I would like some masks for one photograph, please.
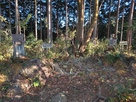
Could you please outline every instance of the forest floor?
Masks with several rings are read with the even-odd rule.
[[[95,56],[93,57],[89,57],[85,58],[81,57],[80,58],[68,59],[65,61],[55,62],[51,60],[41,59],[43,60],[37,59],[14,59],[16,60],[2,62],[0,65],[0,102],[104,102],[109,99],[113,102],[121,102],[124,98],[125,97],[132,101],[122,101],[123,102],[136,102],[136,97],[130,93],[130,90],[136,89],[136,62],[135,58],[126,56],[124,60],[116,60],[116,62],[110,64],[102,57]]]

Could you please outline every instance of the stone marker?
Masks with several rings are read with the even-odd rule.
[[[22,34],[14,34],[10,35],[12,36],[13,50],[14,49],[13,53],[13,57],[17,57],[24,56],[25,55],[24,44],[25,43],[24,40],[24,35]]]
[[[109,41],[109,45],[110,47],[114,47],[117,43],[117,39],[115,35],[116,34],[112,34],[110,37]]]

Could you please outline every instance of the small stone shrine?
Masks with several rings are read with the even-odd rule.
[[[14,34],[10,35],[12,36],[13,50],[14,48],[13,55],[14,59],[16,57],[20,57],[25,55],[24,44],[25,43],[24,40],[24,35],[22,34]]]
[[[106,50],[103,52],[112,51],[114,52],[115,51],[115,47],[117,44],[117,40],[115,36],[115,34],[112,34],[109,40],[109,44],[107,50]]]

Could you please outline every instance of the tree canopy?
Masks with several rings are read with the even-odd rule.
[[[99,27],[98,33],[99,33],[98,37],[101,38],[105,36],[107,36],[107,31],[108,33],[107,26],[110,19],[111,23],[110,25],[111,27],[110,34],[114,33],[115,26],[116,22],[116,16],[118,9],[118,0],[99,0],[99,6],[98,25],[98,29]],[[66,22],[66,0],[54,0],[56,1],[52,1],[52,32],[56,32],[59,30],[58,29],[63,31],[61,32],[65,32]],[[27,18],[27,17],[30,13],[32,15],[31,19],[27,23],[26,34],[27,36],[30,32],[34,32],[34,26],[33,26],[35,22],[35,1],[33,0],[25,0],[21,1],[18,1],[19,17],[19,21],[22,21]],[[40,29],[42,29],[42,36],[46,37],[47,36],[45,32],[48,32],[46,31],[47,23],[47,12],[48,8],[47,4],[47,0],[37,0],[37,22],[38,38],[40,38]],[[15,33],[15,0],[1,0],[0,4],[1,10],[1,14],[12,26],[12,33]],[[76,0],[68,0],[67,3],[67,8],[68,17],[67,15],[68,21],[68,28],[72,30],[76,28],[78,19],[78,13],[77,9],[78,5],[78,1]],[[120,10],[118,18],[119,22],[120,22],[124,13],[125,24],[127,24],[131,6],[131,0],[120,0],[120,6],[119,8]],[[93,16],[93,13],[95,9],[92,9],[95,7],[93,2],[95,2],[92,0],[85,0],[84,2],[85,7],[84,14],[84,29],[85,27],[86,28],[90,21],[90,20]],[[135,14],[136,8],[135,6],[134,14],[134,18],[136,14],[136,12]],[[121,22],[119,25],[119,32],[121,27]],[[84,32],[85,33],[86,31],[87,30],[85,28]],[[110,17],[108,16],[109,14],[110,12]],[[135,22],[135,17],[134,20]],[[124,31],[126,30],[125,28]]]

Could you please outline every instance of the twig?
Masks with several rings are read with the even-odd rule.
[[[101,88],[102,87],[98,86],[99,87],[99,91],[97,95],[97,99],[93,101],[96,102],[100,99],[103,99],[105,102],[106,98],[107,97],[102,96],[101,93]]]
[[[77,74],[76,72],[74,76],[71,77],[74,78],[80,73],[78,71]]]

